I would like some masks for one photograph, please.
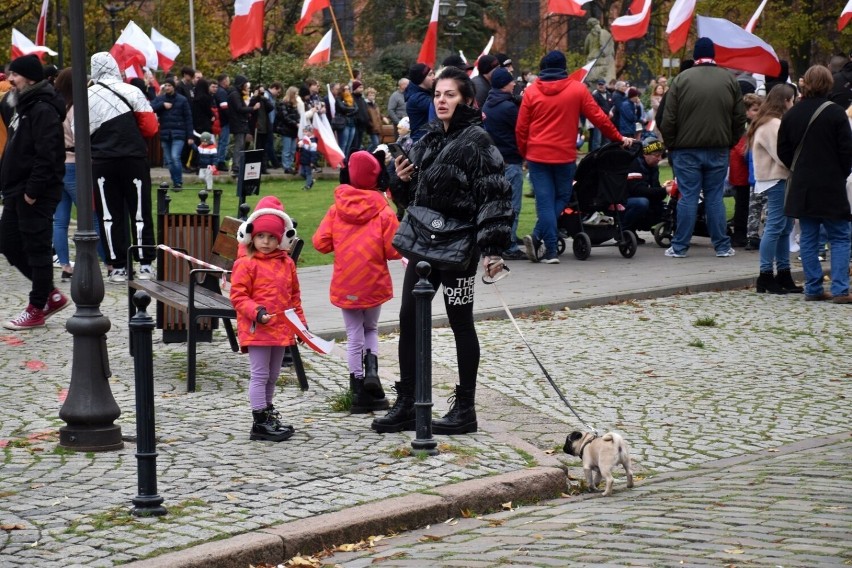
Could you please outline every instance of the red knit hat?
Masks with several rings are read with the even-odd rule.
[[[364,151],[357,151],[352,154],[349,159],[348,165],[350,184],[354,187],[361,189],[375,189],[381,172],[381,166],[378,161],[371,153]]]
[[[279,242],[279,248],[283,250],[289,249],[296,234],[292,221],[284,211],[283,205],[276,196],[266,196],[259,200],[254,211],[238,230],[238,241],[246,245],[250,243],[254,235],[261,232],[265,232],[275,235]]]

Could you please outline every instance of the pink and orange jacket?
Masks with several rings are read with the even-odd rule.
[[[393,285],[386,261],[402,258],[391,243],[400,223],[382,193],[375,190],[359,189],[347,184],[341,184],[335,190],[335,202],[329,209],[312,238],[313,245],[321,253],[335,252],[334,267],[330,290],[331,304],[344,309],[368,309],[382,304],[393,298]]]
[[[257,252],[251,257],[242,256],[235,261],[231,278],[230,299],[237,313],[237,333],[242,352],[249,346],[286,346],[293,345],[295,341],[293,333],[285,323],[284,310],[294,308],[300,320],[307,326],[301,303],[300,288],[295,264],[286,252],[279,250],[269,254]],[[257,323],[257,314],[260,307],[266,308],[267,313],[275,315],[268,324]]]

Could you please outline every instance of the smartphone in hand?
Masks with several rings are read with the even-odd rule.
[[[399,143],[389,143],[388,148],[390,152],[394,159],[400,156],[407,160],[410,164],[414,165],[416,170],[417,167],[412,160],[408,154]]]

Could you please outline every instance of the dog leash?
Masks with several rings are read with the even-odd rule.
[[[505,300],[496,284],[500,280],[508,276],[509,268],[504,265],[503,270],[507,274],[488,280],[484,274],[482,280],[485,285],[492,285],[507,315],[524,343],[549,382],[558,395],[577,419],[597,437],[599,431],[585,422],[579,415],[558,387],[550,375],[537,356],[535,352],[523,334]]]

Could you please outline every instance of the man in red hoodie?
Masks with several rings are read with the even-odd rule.
[[[529,174],[536,200],[537,221],[532,234],[524,237],[528,257],[533,262],[559,264],[556,251],[557,235],[557,218],[570,200],[576,165],[578,127],[581,114],[591,121],[607,139],[621,142],[628,148],[634,139],[622,136],[596,102],[584,84],[568,77],[566,58],[562,52],[555,50],[545,55],[540,62],[541,71],[538,79],[525,90],[516,126],[516,137],[519,151],[528,164]]]

